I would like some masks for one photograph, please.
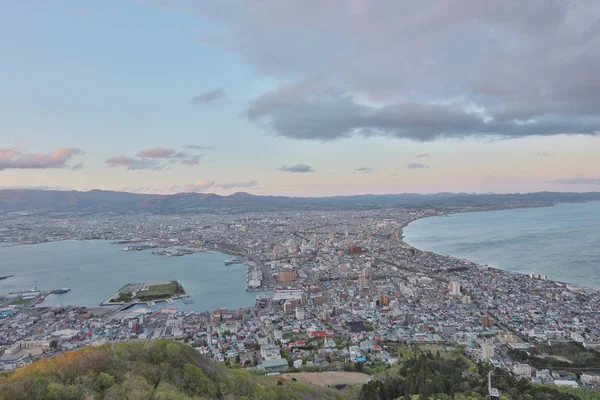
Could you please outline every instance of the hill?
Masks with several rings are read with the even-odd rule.
[[[122,192],[95,190],[85,192],[75,191],[35,190],[0,190],[0,214],[16,213],[37,214],[54,213],[117,214],[144,213],[164,214],[194,212],[224,212],[229,213],[255,211],[292,210],[372,209],[386,207],[460,207],[497,208],[548,205],[563,202],[577,202],[600,200],[600,192],[580,193],[545,192],[522,194],[473,194],[459,193],[367,195],[323,197],[301,197],[259,196],[246,193],[236,193],[228,196],[206,193],[181,193],[170,195],[138,194]]]
[[[205,358],[189,345],[164,339],[150,342],[121,342],[96,348],[91,347],[78,351],[69,351],[28,365],[0,378],[0,399],[5,400],[60,400],[124,399],[137,400],[254,399],[296,399],[300,400],[321,399],[344,399],[339,392],[297,382],[291,382],[273,377],[259,377],[240,369],[231,369]]]

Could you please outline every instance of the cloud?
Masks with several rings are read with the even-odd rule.
[[[161,170],[166,167],[161,161],[154,159],[138,159],[130,157],[124,155],[120,155],[120,156],[108,158],[105,160],[105,164],[109,167],[125,167],[129,170],[141,170],[145,169],[150,170]]]
[[[65,168],[69,168],[68,162],[72,157],[85,153],[81,150],[76,148],[59,148],[47,153],[23,153],[13,148],[0,148],[0,170],[13,169],[42,169]],[[76,167],[81,164],[77,164]]]
[[[226,94],[222,89],[217,89],[205,92],[196,96],[192,100],[192,104],[197,105],[207,105],[212,104],[216,102],[225,98]]]
[[[209,146],[195,145],[188,145],[184,146],[185,149],[200,150],[213,150],[214,148]]]
[[[297,165],[289,166],[283,165],[279,170],[281,171],[295,173],[310,173],[314,172],[314,170],[311,166],[304,164],[295,164]]]
[[[68,191],[73,190],[73,189],[60,186],[43,186],[45,185],[38,186],[20,185],[17,185],[13,186],[0,186],[0,190],[51,190]]]
[[[176,154],[175,150],[160,147],[152,148],[140,151],[137,155],[137,157],[150,158],[170,158],[175,156]]]
[[[553,153],[546,151],[540,151],[535,154],[538,156],[545,157],[553,155],[551,154]]]
[[[424,164],[420,163],[409,163],[407,166],[408,169],[425,169],[429,168],[429,165]]]
[[[369,173],[373,172],[373,168],[367,167],[361,167],[354,170],[356,172]]]
[[[106,159],[105,162],[109,167],[126,167],[130,170],[138,170],[142,169],[155,170],[160,170],[168,168],[172,164],[179,164],[189,166],[198,165],[200,160],[204,157],[204,154],[197,154],[191,155],[185,152],[179,152],[175,150],[161,147],[156,147],[143,150],[137,153],[135,157],[131,157],[123,155]]]
[[[208,180],[200,180],[196,182],[196,183],[183,185],[186,192],[202,192],[214,186],[214,181]]]
[[[272,134],[286,138],[325,141],[355,136],[384,136],[426,141],[447,137],[489,136],[503,138],[570,133],[596,134],[600,129],[600,61],[600,26],[597,22],[598,8],[594,1],[549,1],[544,0],[483,2],[475,0],[436,1],[349,0],[346,7],[340,8],[335,2],[296,0],[265,0],[251,3],[252,18],[247,17],[248,7],[245,0],[196,4],[185,0],[171,0],[168,6],[189,12],[203,22],[208,20],[220,27],[219,36],[209,38],[212,44],[235,54],[259,76],[267,78],[280,86],[258,96],[243,115]]]
[[[255,187],[259,184],[258,183],[257,181],[248,181],[244,182],[236,182],[221,184],[220,184],[215,187],[225,190],[235,188],[248,188]]]
[[[600,177],[595,178],[581,177],[578,177],[574,178],[563,178],[554,180],[553,183],[559,184],[574,185],[600,185]]]
[[[423,158],[430,157],[430,154],[428,153],[421,153],[416,155],[415,154],[415,158]]]
[[[83,168],[83,164],[80,162],[70,167],[71,170],[75,171],[82,170]]]

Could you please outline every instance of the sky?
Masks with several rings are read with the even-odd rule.
[[[461,192],[502,193],[545,191],[600,191],[600,5],[599,1],[505,0],[218,0],[121,0],[117,1],[25,0],[0,4],[0,188],[28,188],[74,190],[104,189],[144,193],[212,192],[225,195],[240,191],[263,195],[318,196],[362,194]]]

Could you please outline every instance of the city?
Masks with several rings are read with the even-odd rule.
[[[280,373],[288,371],[343,370],[356,365],[395,365],[398,361],[397,346],[460,346],[471,359],[485,362],[537,383],[591,388],[600,385],[600,375],[595,372],[600,355],[594,350],[600,348],[600,296],[597,290],[551,280],[540,274],[512,274],[467,260],[421,251],[403,242],[402,230],[409,222],[425,217],[477,210],[471,207],[449,209],[390,209],[363,211],[306,211],[232,215],[209,214],[63,217],[23,216],[4,217],[0,240],[9,243],[33,243],[64,240],[110,240],[119,243],[151,243],[143,252],[156,247],[225,252],[239,258],[248,267],[246,291],[257,291],[256,306],[239,309],[217,308],[187,312],[178,310],[171,300],[154,302],[136,301],[115,306],[82,307],[76,304],[59,307],[44,307],[43,299],[52,287],[2,295],[0,313],[0,345],[4,348],[0,366],[7,371],[59,352],[113,342],[165,338],[188,342],[202,354],[217,361],[265,373]],[[551,351],[565,348],[590,354],[591,363],[580,364]]]

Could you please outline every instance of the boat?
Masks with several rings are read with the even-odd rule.
[[[225,261],[225,265],[238,264],[244,263],[244,260],[239,258],[230,258]]]
[[[63,294],[69,292],[71,289],[65,287],[61,287],[63,288],[53,290],[52,293],[55,294]]]
[[[194,304],[195,302],[195,300],[189,297],[185,298],[183,300],[184,305],[185,304]]]

